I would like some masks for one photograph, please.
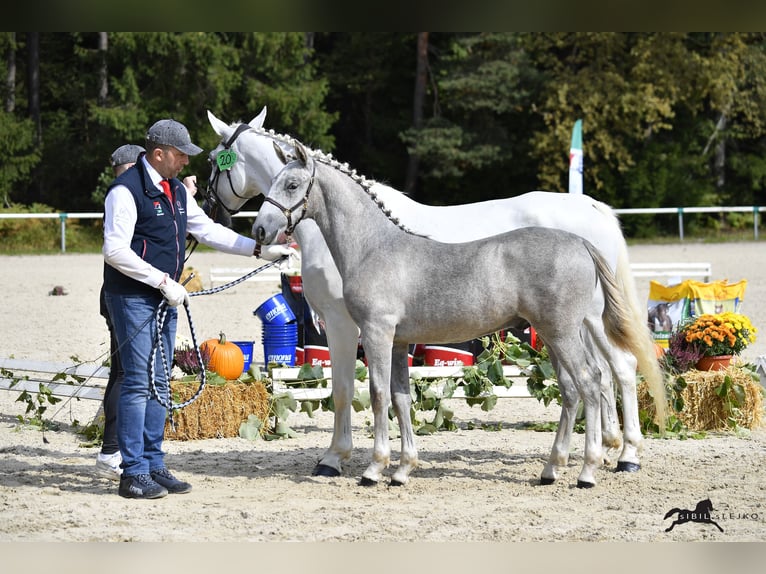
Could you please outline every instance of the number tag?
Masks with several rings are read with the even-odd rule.
[[[237,160],[237,155],[234,151],[228,150],[222,150],[216,155],[216,160],[219,170],[224,171],[231,169]]]

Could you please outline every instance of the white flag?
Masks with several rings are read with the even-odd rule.
[[[583,194],[583,161],[582,138],[581,126],[583,121],[579,118],[575,123],[572,134],[569,158],[569,193],[574,193]]]

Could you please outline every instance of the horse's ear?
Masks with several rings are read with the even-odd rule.
[[[300,143],[296,142],[295,150],[297,154],[297,159],[300,160],[303,165],[306,165],[308,157],[306,152],[304,148]]]
[[[288,161],[282,149],[277,143],[277,142],[272,141],[273,146],[276,153],[281,162],[286,165]]]
[[[265,105],[261,111],[254,119],[249,122],[249,125],[253,128],[258,129],[262,128],[266,115],[267,109]]]
[[[229,126],[220,120],[209,110],[207,112],[209,121],[214,131],[221,137],[230,130]]]

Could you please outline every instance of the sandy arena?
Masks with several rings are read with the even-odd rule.
[[[558,420],[558,406],[544,407],[533,399],[505,399],[490,413],[454,404],[461,430],[417,438],[421,464],[405,487],[361,487],[356,484],[371,455],[370,410],[353,415],[354,450],[341,478],[313,478],[310,471],[331,440],[332,413],[293,414],[288,422],[299,438],[267,442],[225,439],[165,443],[168,467],[195,487],[191,493],[152,501],[127,500],[118,496],[116,483],[93,476],[96,449],[81,447],[82,437],[72,430],[71,421],[91,422],[99,406],[96,401],[74,401],[50,409],[62,430],[43,434],[35,428],[19,425],[16,416],[24,412],[14,392],[0,391],[0,542],[93,542],[116,541],[167,542],[451,542],[609,541],[614,542],[764,541],[766,532],[766,429],[739,438],[732,433],[712,433],[702,440],[646,440],[640,473],[615,473],[613,464],[599,471],[595,489],[575,488],[582,460],[583,435],[575,435],[569,466],[555,485],[542,487],[537,482],[553,441],[553,433],[522,430],[523,423]],[[51,256],[0,256],[0,287],[5,299],[0,311],[0,356],[55,361],[103,361],[108,349],[108,333],[97,306],[103,259],[98,255],[55,255]],[[715,279],[748,280],[743,309],[763,335],[743,355],[750,359],[766,354],[766,259],[763,243],[685,244],[630,247],[632,262],[710,261]],[[230,340],[255,340],[255,361],[262,362],[261,325],[251,312],[279,287],[277,283],[247,283],[215,295],[192,298],[191,311],[198,336],[204,340],[224,331]],[[710,498],[720,530],[713,525],[688,522],[665,532],[672,519],[663,519],[672,508],[693,509],[699,501]],[[189,262],[208,285],[210,266],[256,267],[255,260],[209,252],[194,254]],[[503,426],[498,431],[466,430],[468,422]],[[67,296],[48,296],[56,284],[65,287]],[[648,280],[637,283],[643,301],[648,293]],[[392,440],[392,464],[397,464],[399,442]],[[185,317],[179,318],[180,332],[188,333]]]

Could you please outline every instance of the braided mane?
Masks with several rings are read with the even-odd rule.
[[[336,159],[331,154],[309,148],[301,143],[306,152],[316,161],[333,168],[348,176],[363,189],[368,196],[388,219],[403,231],[412,235],[422,236],[402,224],[398,218],[394,216],[377,194],[372,188],[377,182],[362,175],[357,174],[356,169],[351,169],[348,163],[342,163]],[[277,133],[272,129],[257,128],[251,127],[253,131],[282,143],[294,147],[299,143],[296,139],[286,135]]]

